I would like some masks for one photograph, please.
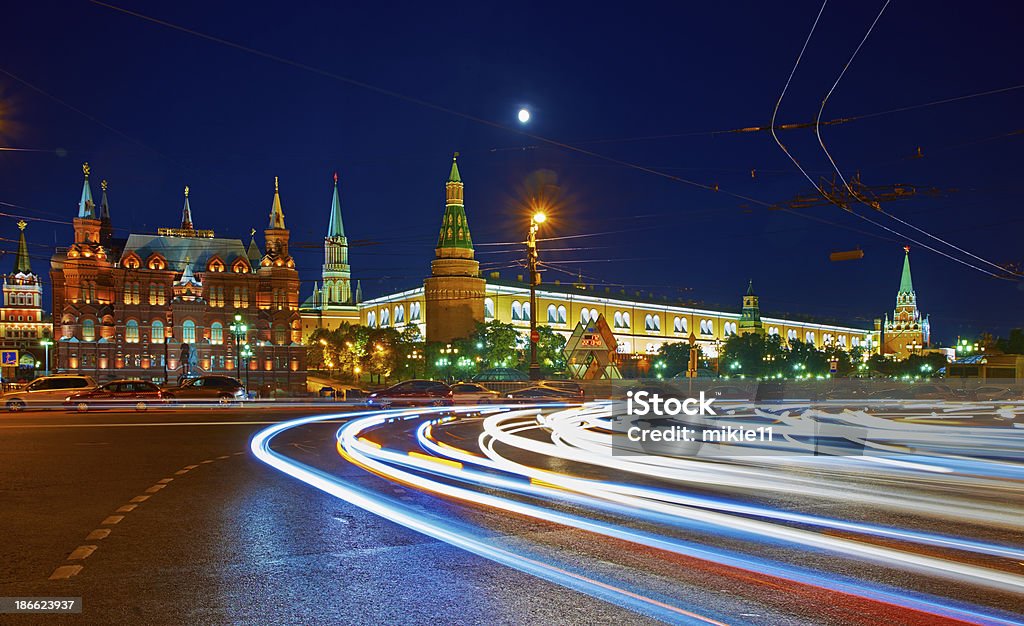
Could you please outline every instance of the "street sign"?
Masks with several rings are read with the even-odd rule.
[[[531,342],[535,343],[539,342],[539,340],[540,336],[538,331],[537,330],[533,330],[530,336]]]
[[[837,373],[838,369],[838,362],[837,360],[834,360],[830,361],[830,373],[834,374]]]
[[[0,352],[0,365],[5,366],[17,366],[18,360],[18,350],[4,350]]]

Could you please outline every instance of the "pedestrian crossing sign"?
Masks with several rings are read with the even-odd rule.
[[[18,350],[4,350],[0,352],[0,365],[5,366],[17,366],[18,362]]]

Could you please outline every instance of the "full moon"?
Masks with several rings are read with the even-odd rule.
[[[527,123],[530,119],[531,116],[528,110],[524,108],[518,112],[518,120],[522,123]]]

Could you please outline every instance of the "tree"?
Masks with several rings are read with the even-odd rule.
[[[566,366],[565,356],[563,350],[566,343],[566,338],[548,326],[539,326],[537,329],[539,337],[537,348],[538,362],[544,374],[564,371]]]
[[[665,364],[664,371],[664,377],[673,377],[681,374],[687,371],[689,365],[690,353],[690,344],[687,342],[676,342],[670,343],[662,344],[657,355],[658,360]],[[703,357],[699,346],[697,346],[698,354],[698,363],[700,363]]]
[[[519,335],[515,327],[511,324],[494,320],[487,323],[477,323],[476,327],[469,340],[469,344],[472,348],[481,358],[481,362],[484,367],[517,367],[521,356],[518,346]]]

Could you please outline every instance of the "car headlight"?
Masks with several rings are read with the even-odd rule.
[[[65,397],[64,401],[67,402],[71,400],[71,396],[66,396],[68,397]]]

